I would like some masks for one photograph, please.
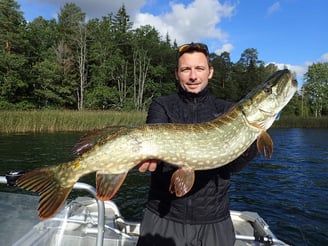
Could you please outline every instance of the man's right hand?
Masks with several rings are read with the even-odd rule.
[[[154,172],[156,169],[157,165],[157,161],[155,160],[148,160],[141,162],[138,166],[139,172],[142,172],[143,173],[147,171],[147,170],[151,172]]]

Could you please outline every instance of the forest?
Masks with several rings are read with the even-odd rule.
[[[134,29],[124,5],[115,13],[109,13],[101,18],[87,19],[80,7],[73,3],[67,3],[62,6],[57,18],[46,20],[41,16],[30,22],[25,20],[18,3],[13,0],[0,0],[0,110],[32,110],[51,109],[94,110],[146,111],[153,97],[170,94],[176,91],[174,72],[176,65],[176,55],[177,43],[168,33],[163,38],[153,26],[147,25]],[[231,61],[229,53],[211,54],[211,59],[215,72],[209,83],[211,92],[217,97],[236,102],[246,95],[252,88],[261,83],[271,74],[279,68],[274,64],[266,64],[260,60],[256,48],[248,48],[240,55],[240,59],[235,63]],[[284,110],[286,115],[308,117],[319,117],[328,115],[328,63],[314,63],[308,67],[308,71],[304,76],[304,83],[292,100]]]

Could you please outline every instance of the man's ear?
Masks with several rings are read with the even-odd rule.
[[[175,76],[176,80],[179,80],[178,73],[177,69],[175,69]]]
[[[212,78],[214,73],[214,69],[213,66],[210,66],[209,71],[208,79],[211,79]]]

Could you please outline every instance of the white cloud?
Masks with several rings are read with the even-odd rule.
[[[288,64],[287,67],[289,69],[296,74],[297,78],[299,79],[304,77],[304,75],[307,71],[307,67],[305,66],[296,65],[292,65]]]
[[[305,74],[306,73],[308,72],[308,68],[312,65],[317,62],[328,62],[328,52],[326,53],[325,53],[317,60],[319,61],[309,61],[305,62],[303,66],[301,66],[289,65],[290,69],[296,73],[298,78],[303,78]]]
[[[208,40],[215,40],[215,47],[219,46],[221,42],[226,43],[228,39],[228,34],[217,27],[222,19],[231,17],[236,6],[232,4],[226,3],[221,4],[222,1],[216,0],[193,0],[188,4],[178,3],[179,1],[170,1],[170,7],[168,12],[157,15],[149,13],[141,13],[140,10],[144,5],[152,3],[148,0],[118,0],[114,1],[102,0],[69,0],[78,6],[87,14],[87,18],[100,18],[110,13],[116,13],[120,7],[124,4],[128,15],[130,16],[135,28],[145,25],[153,25],[164,38],[168,33],[172,40],[176,40],[178,44],[187,43],[192,41],[196,42]],[[63,7],[67,0],[20,0],[36,4],[52,6],[58,12],[52,14],[55,16],[60,12],[60,8]],[[233,46],[223,45],[222,50],[228,51]]]
[[[168,34],[172,41],[176,40],[178,45],[191,42],[205,42],[209,44],[210,50],[215,50],[219,47],[222,46],[218,52],[226,51],[230,52],[233,48],[232,44],[227,44],[228,40],[228,34],[220,29],[218,26],[221,22],[223,18],[228,18],[233,15],[237,4],[222,3],[218,0],[193,0],[186,4],[181,3],[181,0],[174,1],[170,1],[169,8],[165,8],[168,12],[158,11],[154,11],[162,14],[144,13],[140,12],[141,8],[147,4],[152,4],[151,0],[118,0],[114,1],[102,0],[69,0],[80,7],[82,11],[86,13],[87,18],[100,18],[110,13],[116,13],[120,7],[124,4],[128,15],[130,16],[135,28],[145,25],[151,25],[158,31],[163,38]],[[34,5],[51,6],[55,12],[51,14],[55,19],[67,0],[20,0]],[[157,5],[155,0],[155,6]]]
[[[268,8],[267,13],[269,15],[271,15],[276,12],[280,10],[281,9],[280,2],[276,2],[274,3]]]
[[[278,68],[279,69],[285,69],[285,68],[289,69],[293,74],[294,72],[299,83],[299,87],[303,86],[302,85],[302,82],[304,75],[307,71],[308,70],[308,66],[306,65],[303,66],[299,65],[284,64],[282,63],[270,62],[266,64],[275,64]]]
[[[323,62],[328,62],[328,52],[326,53],[325,53],[320,57],[320,61]]]
[[[302,81],[304,78],[305,73],[309,72],[308,71],[308,67],[312,65],[316,62],[310,61],[308,61],[303,64],[305,65],[297,65],[285,64],[273,62],[269,62],[268,64],[270,63],[275,64],[278,68],[279,69],[287,68],[291,70],[292,72],[296,74],[297,79],[299,82],[299,87],[303,86],[302,85]],[[328,62],[328,52],[326,53],[325,53],[319,58],[317,62],[327,62]]]
[[[222,48],[219,49],[214,52],[219,55],[223,53],[224,52],[226,52],[231,53],[231,52],[234,48],[234,46],[232,44],[228,43],[225,44],[224,45],[223,43]]]
[[[188,5],[170,2],[171,12],[162,14],[157,16],[147,13],[138,13],[134,19],[134,27],[138,27],[144,25],[151,25],[155,27],[163,37],[168,33],[172,40],[176,40],[178,44],[188,43],[192,41],[196,42],[208,39],[216,39],[222,42],[226,41],[228,37],[227,33],[224,32],[216,26],[221,22],[222,18],[224,18],[232,16],[235,6],[227,4],[222,4],[216,0],[195,0]]]

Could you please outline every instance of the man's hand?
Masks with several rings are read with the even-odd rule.
[[[147,171],[147,170],[151,172],[155,171],[157,166],[157,161],[155,160],[148,160],[141,162],[138,166],[139,172],[143,172],[142,173]]]

